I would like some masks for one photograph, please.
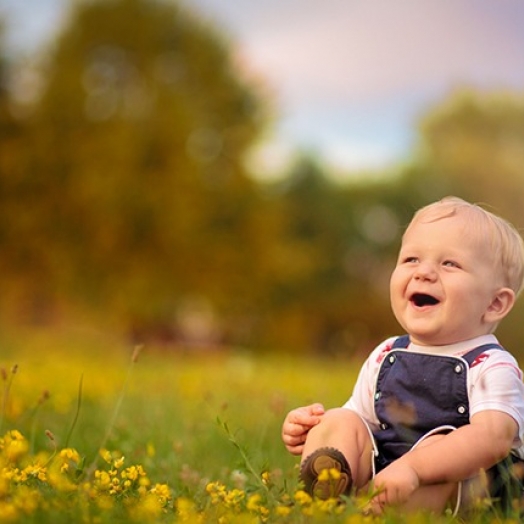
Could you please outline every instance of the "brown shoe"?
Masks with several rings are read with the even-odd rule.
[[[330,498],[336,498],[342,495],[348,495],[351,489],[352,483],[352,477],[349,465],[343,454],[338,449],[325,447],[316,450],[305,459],[301,467],[300,478],[304,483],[306,492],[321,499],[326,500]],[[341,475],[328,475],[328,478],[319,480],[318,478],[322,471],[332,469],[337,470]]]

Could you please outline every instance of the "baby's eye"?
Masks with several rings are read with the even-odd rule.
[[[404,257],[403,262],[406,263],[414,263],[418,262],[418,257],[412,256],[406,256],[408,257]]]
[[[458,268],[461,266],[456,262],[451,260],[447,260],[443,262],[443,265],[447,267],[454,267]]]

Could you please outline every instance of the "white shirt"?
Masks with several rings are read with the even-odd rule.
[[[513,445],[513,452],[524,459],[524,384],[522,380],[522,373],[515,358],[507,351],[493,349],[484,351],[469,367],[467,378],[470,416],[485,410],[503,411],[516,421],[518,428]],[[378,421],[374,407],[374,397],[378,374],[383,359],[390,350],[392,344],[397,337],[392,337],[379,344],[371,353],[360,370],[352,395],[343,407],[354,410],[363,417],[373,431],[378,429]],[[494,335],[485,335],[471,340],[450,345],[433,347],[427,346],[420,346],[410,343],[407,350],[420,353],[461,357],[476,347],[486,344],[499,344]]]

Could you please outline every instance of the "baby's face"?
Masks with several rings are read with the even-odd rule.
[[[410,225],[405,233],[396,266],[391,277],[390,286],[391,301],[394,314],[413,342],[422,345],[445,345],[470,339],[491,332],[494,326],[487,316],[497,291],[502,287],[501,278],[496,268],[488,246],[483,247],[481,235],[470,232],[464,219],[459,214],[428,223],[418,220]]]

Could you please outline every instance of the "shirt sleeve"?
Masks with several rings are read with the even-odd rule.
[[[508,351],[492,350],[487,352],[474,362],[470,368],[469,400],[471,416],[484,410],[494,410],[504,412],[513,418],[518,425],[518,435],[515,440],[515,448],[523,447],[524,443],[524,385],[522,379],[522,373],[514,357]]]

